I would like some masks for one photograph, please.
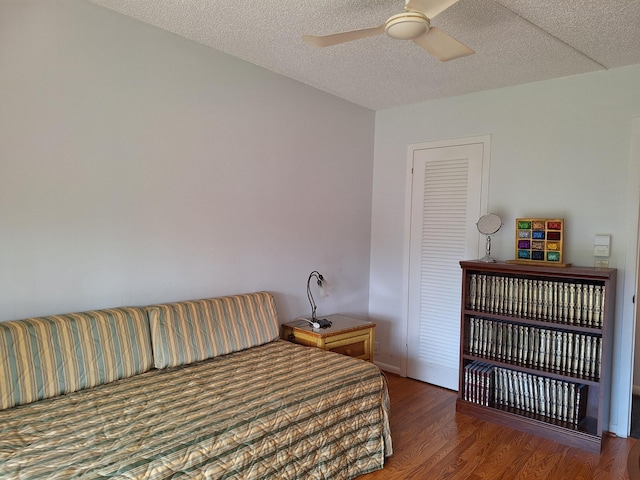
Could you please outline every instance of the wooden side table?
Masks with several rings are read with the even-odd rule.
[[[298,320],[283,325],[283,338],[296,343],[314,347],[373,362],[374,340],[374,333],[375,323],[343,315],[336,315],[321,316],[331,321],[333,326],[314,330],[305,320]]]

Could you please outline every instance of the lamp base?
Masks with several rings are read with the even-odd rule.
[[[319,324],[320,328],[328,328],[332,326],[332,322],[326,319],[318,319],[315,321]]]

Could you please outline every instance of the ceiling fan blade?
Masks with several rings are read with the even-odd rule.
[[[316,47],[326,47],[359,39],[384,33],[386,28],[382,24],[381,26],[358,30],[324,36],[303,35],[303,40],[310,45]]]
[[[416,11],[424,13],[430,20],[443,11],[459,1],[460,0],[409,0],[405,7],[405,10]]]
[[[413,39],[414,42],[441,61],[447,61],[463,57],[475,53],[472,49],[463,44],[443,31],[436,27],[432,27],[425,34]]]

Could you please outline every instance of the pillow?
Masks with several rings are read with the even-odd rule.
[[[148,321],[145,310],[139,308],[116,308],[4,322],[0,322],[0,409],[12,407],[110,382],[150,370],[153,362]]]
[[[147,307],[150,324],[154,364],[155,368],[165,368],[199,361],[245,349],[273,341],[279,338],[279,324],[273,296],[265,291],[255,293],[165,304]]]

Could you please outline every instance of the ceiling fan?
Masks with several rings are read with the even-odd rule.
[[[475,53],[474,51],[438,28],[430,26],[430,20],[440,13],[460,0],[405,0],[404,12],[392,16],[380,26],[324,36],[303,35],[303,40],[314,47],[326,47],[384,33],[393,38],[404,40],[411,40],[441,61],[447,61],[459,58]]]

